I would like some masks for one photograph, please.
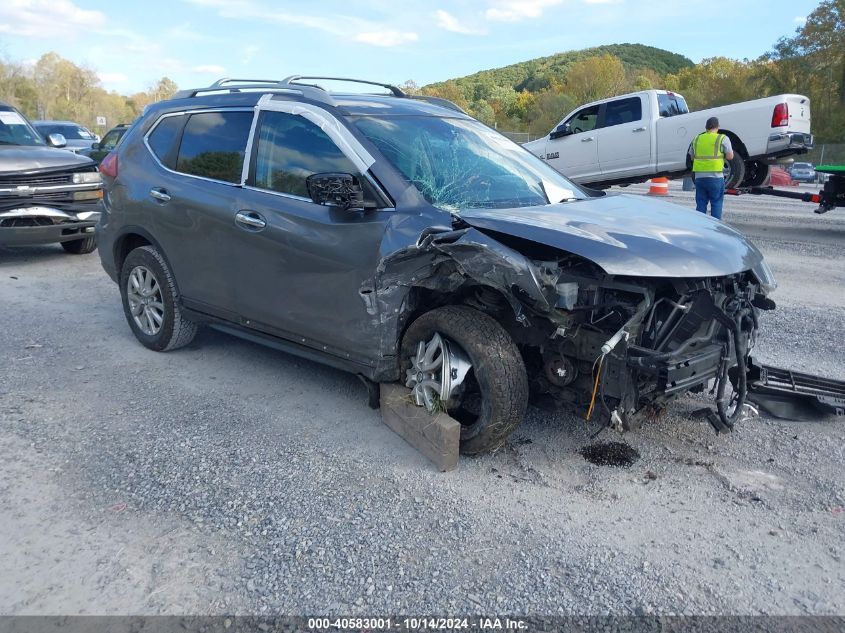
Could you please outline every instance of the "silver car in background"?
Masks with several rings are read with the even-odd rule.
[[[89,129],[81,125],[71,121],[38,120],[33,122],[33,124],[39,133],[45,138],[51,134],[60,134],[64,136],[66,140],[66,145],[62,148],[77,153],[81,150],[90,150],[93,144],[100,140],[99,136],[90,131]]]

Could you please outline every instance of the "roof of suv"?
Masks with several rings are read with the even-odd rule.
[[[194,106],[216,107],[225,106],[254,106],[265,94],[274,94],[273,99],[313,102],[338,108],[342,114],[354,116],[379,114],[384,115],[409,115],[467,117],[466,113],[455,104],[445,99],[420,95],[409,95],[393,85],[352,79],[293,76],[281,81],[222,79],[205,88],[184,90],[175,94],[171,100],[151,105],[148,111],[173,108],[175,101],[190,103]],[[303,80],[318,80],[322,79],[379,86],[387,89],[392,94],[371,94],[331,92],[313,83],[303,83]]]
[[[68,126],[85,127],[82,125],[72,121],[62,120],[35,120],[31,122],[36,126],[43,125],[57,125]]]

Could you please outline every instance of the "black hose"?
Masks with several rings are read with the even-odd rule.
[[[728,358],[726,353],[719,379],[716,399],[717,413],[721,421],[727,428],[732,429],[736,423],[741,417],[747,394],[746,374],[747,370],[744,351],[740,340],[741,328],[741,322],[746,314],[746,310],[735,317],[731,330],[733,337],[733,345],[737,362],[738,380],[737,391],[738,397],[735,410],[732,414],[728,415],[727,410],[727,402],[725,398],[725,389],[729,381],[728,372]],[[729,342],[725,345],[730,346]]]

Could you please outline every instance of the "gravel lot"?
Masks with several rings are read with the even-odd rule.
[[[791,423],[762,416],[748,420],[730,436],[716,436],[705,422],[687,415],[702,402],[687,398],[667,417],[625,437],[606,431],[602,439],[629,442],[642,456],[629,468],[593,466],[579,455],[591,432],[577,416],[533,409],[507,446],[495,454],[461,461],[458,471],[442,474],[381,423],[378,413],[367,408],[364,388],[350,375],[205,329],[187,349],[167,354],[150,353],[135,341],[123,317],[117,288],[100,269],[98,255],[66,256],[59,246],[0,251],[0,470],[0,613],[7,614],[501,614],[845,614],[845,419]],[[841,340],[845,322],[845,209],[817,217],[808,204],[747,196],[726,202],[726,219],[754,236],[780,280],[777,311],[764,317],[758,356],[768,362],[845,379]],[[673,182],[671,200],[690,207],[692,197]]]

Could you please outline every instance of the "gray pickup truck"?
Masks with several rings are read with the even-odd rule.
[[[61,134],[49,134],[45,141],[22,114],[11,106],[0,103],[0,246],[17,246],[54,243],[60,243],[67,252],[75,254],[89,253],[96,249],[95,226],[99,218],[102,201],[102,180],[93,159],[58,149],[66,143]]]

